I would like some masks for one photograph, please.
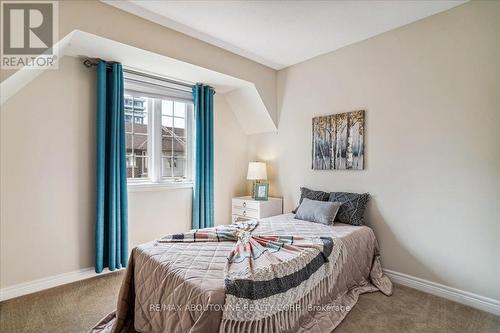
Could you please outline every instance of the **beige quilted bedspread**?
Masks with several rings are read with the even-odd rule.
[[[210,243],[163,243],[149,242],[133,249],[120,293],[116,312],[111,313],[91,330],[95,332],[218,332],[225,298],[224,289],[224,270],[227,256],[234,244],[230,242]],[[295,332],[331,332],[342,320],[357,301],[359,294],[379,290],[389,296],[392,291],[392,283],[382,272],[375,235],[370,228],[338,224],[330,226],[293,219],[294,214],[286,214],[261,220],[254,232],[264,234],[306,236],[328,236],[340,239],[345,245],[344,263],[341,267],[333,293],[316,305],[311,304],[310,311],[301,318],[299,326],[292,329]]]

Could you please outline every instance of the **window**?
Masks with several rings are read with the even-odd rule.
[[[187,139],[186,132],[186,115],[191,112],[192,104],[185,103],[176,101],[162,100],[161,113],[161,136],[162,147],[161,170],[161,176],[167,178],[173,178],[182,177],[187,167],[186,156]]]
[[[124,102],[126,145],[126,164],[129,184],[150,184],[191,183],[192,179],[194,131],[193,120],[193,104],[191,92],[191,88],[185,85],[179,86],[171,82],[165,82],[148,76],[144,77],[139,74],[125,72],[125,91]]]

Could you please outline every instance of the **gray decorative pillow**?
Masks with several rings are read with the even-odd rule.
[[[357,194],[359,193],[335,192],[331,192],[329,198],[329,202],[340,202],[341,205],[335,220],[336,221],[357,226],[364,225],[365,223],[364,218],[366,206],[368,202],[369,198],[369,193]]]
[[[311,190],[307,188],[303,187],[300,188],[301,192],[301,196],[299,202],[299,207],[305,197],[311,200],[322,201],[328,201],[329,199],[329,193],[327,192]],[[296,213],[298,208],[298,206],[296,209],[292,211],[292,213]]]
[[[302,202],[298,208],[295,217],[297,219],[313,222],[320,223],[328,225],[333,224],[335,217],[342,203],[334,202],[311,200],[305,197]]]

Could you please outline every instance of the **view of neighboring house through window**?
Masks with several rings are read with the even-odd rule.
[[[137,80],[128,80],[125,76],[125,93],[124,100],[126,143],[126,151],[127,171],[129,182],[140,183],[147,183],[190,182],[192,174],[191,169],[193,165],[193,152],[192,145],[194,140],[193,111],[193,105],[191,92],[184,88],[185,92],[179,92],[168,87],[162,88],[159,84],[152,85],[150,81],[142,83]]]
[[[148,99],[144,97],[135,97],[125,94],[124,103],[126,143],[127,178],[148,178],[148,106]]]

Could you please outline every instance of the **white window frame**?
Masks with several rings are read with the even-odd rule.
[[[194,147],[195,137],[194,114],[193,110],[194,106],[193,101],[190,101],[169,96],[167,91],[165,94],[157,95],[154,100],[150,99],[147,100],[148,126],[147,124],[148,140],[148,178],[127,178],[128,191],[137,191],[182,188],[192,188],[194,181]],[[186,148],[185,152],[186,160],[186,178],[178,178],[162,177],[161,172],[162,147],[161,118],[161,99],[182,102],[187,104],[185,127],[186,137]],[[124,94],[136,97],[146,96],[149,94],[136,91],[127,90],[127,86],[125,83],[125,89]],[[134,123],[134,118],[131,122]]]

